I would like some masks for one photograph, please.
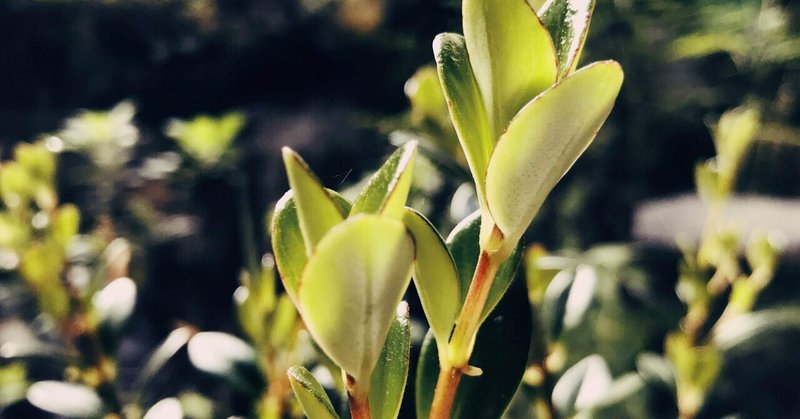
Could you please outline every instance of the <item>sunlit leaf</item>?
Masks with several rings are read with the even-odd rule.
[[[591,142],[610,112],[621,86],[623,75],[621,68],[616,62],[608,61],[593,64],[583,68],[527,104],[514,119],[500,139],[492,156],[487,172],[487,200],[492,219],[483,221],[490,223],[494,222],[504,235],[504,247],[515,246],[547,196],[558,181],[570,168]]]
[[[444,241],[430,222],[421,214],[413,209],[407,208],[404,221],[414,240],[415,249],[414,280],[426,316],[438,343],[445,345],[448,340],[460,306],[462,302],[459,279],[454,262]]]
[[[271,231],[272,247],[279,273],[287,293],[295,300],[301,275],[307,261],[307,257],[304,242],[302,235],[293,191],[289,190],[283,196],[276,205],[272,218]],[[350,209],[350,203],[333,190],[326,190],[330,195],[343,213],[347,213]]]
[[[102,400],[94,390],[87,386],[71,383],[55,381],[41,381],[33,384],[28,388],[27,398],[30,403],[38,408],[54,414],[71,418],[88,418],[101,416],[104,410]]]
[[[434,39],[433,48],[440,81],[447,103],[452,121],[465,154],[478,191],[479,200],[483,201],[485,189],[485,173],[494,145],[494,140],[491,125],[481,93],[471,67],[464,36],[445,32]]]
[[[171,397],[169,398],[163,399],[158,402],[149,409],[144,416],[143,419],[184,419],[184,412],[180,401],[176,398]]]
[[[233,141],[245,125],[246,119],[242,113],[231,112],[218,118],[205,115],[198,116],[188,121],[184,121],[175,119],[170,121],[165,131],[167,136],[173,138],[186,153],[205,164],[215,164],[229,148]]]
[[[101,327],[108,327],[114,330],[119,330],[127,321],[133,312],[136,303],[137,291],[137,287],[134,281],[127,277],[123,277],[114,280],[109,283],[101,290],[92,297],[92,306],[98,322]]]
[[[482,369],[484,373],[477,377],[462,376],[453,406],[452,419],[495,419],[501,417],[515,393],[524,373],[527,364],[531,330],[531,308],[528,301],[524,281],[520,278],[503,298],[478,333],[470,364]],[[439,370],[439,363],[436,342],[429,330],[422,347],[417,368],[416,390],[416,410],[418,418],[428,418]]]
[[[193,334],[193,330],[185,326],[173,330],[167,337],[151,354],[142,368],[137,379],[136,386],[140,391],[147,387],[152,380],[167,364],[188,342]]]
[[[471,64],[486,105],[494,140],[500,135],[517,112],[534,97],[555,83],[557,75],[557,62],[554,47],[548,31],[527,2],[523,1],[503,1],[465,0],[462,5],[463,19],[463,28]]]
[[[552,38],[557,53],[559,78],[565,77],[575,70],[587,35],[593,9],[595,4],[595,0],[548,0],[540,10],[540,15]]]
[[[413,242],[402,223],[390,218],[365,214],[351,218],[333,228],[320,242],[305,268],[298,293],[304,319],[308,330],[327,355],[367,390],[370,375],[379,357],[397,307],[409,282],[413,263],[414,247]]]
[[[370,411],[373,419],[394,419],[398,416],[408,376],[411,341],[408,304],[402,301],[397,309],[397,314],[391,325],[379,360],[371,376],[371,387],[369,397]]]
[[[189,341],[187,347],[190,362],[199,370],[224,379],[230,384],[244,391],[255,393],[261,388],[263,379],[257,367],[255,350],[248,344],[235,336],[219,332],[201,332],[194,335]]]
[[[575,279],[575,273],[574,269],[565,269],[556,274],[546,289],[540,310],[541,322],[551,342],[557,340],[560,336],[563,330],[563,320],[566,309],[566,303]]]
[[[411,186],[412,174],[417,147],[417,143],[413,140],[404,144],[390,156],[378,171],[371,177],[366,186],[356,199],[350,211],[351,215],[362,213],[381,214],[398,219],[402,218],[407,197]]]
[[[592,355],[578,362],[564,373],[553,388],[552,401],[554,406],[562,417],[568,417],[576,412],[589,407],[603,398],[610,387],[612,382],[612,377],[608,366],[602,357],[598,355]]]
[[[447,244],[456,265],[459,277],[460,290],[460,299],[459,310],[468,292],[480,253],[480,249],[478,240],[481,220],[479,212],[475,212],[460,222],[453,230],[447,239]],[[488,295],[481,318],[481,323],[485,320],[506,292],[513,279],[521,257],[521,247],[517,247],[514,252],[499,268]]]
[[[306,416],[310,419],[338,419],[339,417],[332,405],[327,395],[322,387],[308,370],[301,366],[294,366],[289,368],[287,373],[293,390]]]
[[[282,152],[284,163],[290,186],[293,192],[300,228],[305,245],[306,255],[311,255],[315,246],[328,230],[342,221],[345,217],[330,195],[304,161],[299,155],[287,147],[283,147]]]

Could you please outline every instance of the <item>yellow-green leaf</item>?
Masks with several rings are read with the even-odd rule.
[[[304,269],[298,294],[304,320],[311,335],[327,355],[338,365],[354,378],[364,391],[368,391],[370,376],[379,358],[398,304],[410,281],[414,252],[413,242],[402,223],[391,218],[365,214],[351,218],[333,228],[320,242]]]
[[[276,263],[281,279],[288,294],[296,301],[297,287],[307,260],[306,252],[293,191],[289,190],[277,203],[272,217],[271,232],[272,246]],[[330,195],[342,213],[347,213],[350,208],[350,203],[333,190],[326,190]]]
[[[485,173],[494,145],[493,134],[481,93],[471,67],[464,37],[458,34],[444,33],[437,36],[434,40],[433,46],[440,82],[449,108],[450,116],[465,154],[477,188],[479,200],[483,203],[485,194]]]
[[[559,79],[567,76],[575,70],[587,35],[595,2],[594,0],[550,0],[542,6],[539,13],[544,24],[550,33],[555,47],[558,60],[558,75]]]
[[[430,222],[420,213],[407,207],[404,222],[414,240],[415,245],[414,280],[427,319],[440,347],[446,347],[456,317],[461,304],[458,272],[456,270],[455,264],[442,238]]]
[[[557,64],[555,52],[549,33],[528,3],[522,0],[489,1],[485,0],[464,0],[462,8],[464,33],[473,70],[484,99],[495,139],[500,135],[517,112],[534,97],[555,83],[557,75]]]
[[[402,301],[397,308],[396,316],[392,323],[379,360],[371,376],[371,388],[369,396],[370,413],[373,419],[396,419],[398,416],[408,376],[411,342],[408,304]]]
[[[542,94],[525,106],[514,119],[498,143],[487,170],[487,200],[492,219],[482,221],[488,225],[493,222],[504,235],[503,247],[508,248],[515,246],[554,186],[570,168],[591,142],[609,114],[622,84],[623,72],[618,63],[611,61],[594,63],[585,67]],[[491,238],[482,230],[481,243],[485,243]]]
[[[405,204],[411,185],[413,167],[416,154],[417,145],[416,141],[411,141],[404,144],[396,150],[370,179],[367,185],[356,199],[350,212],[351,215],[362,213],[380,214],[399,219],[403,216]]]
[[[300,156],[288,147],[283,147],[282,154],[290,186],[294,193],[300,228],[305,245],[306,255],[311,255],[315,246],[330,228],[344,220],[345,216],[330,195]]]
[[[304,412],[309,419],[338,419],[339,417],[332,405],[327,395],[322,387],[308,370],[301,366],[291,366],[287,373],[292,388]]]

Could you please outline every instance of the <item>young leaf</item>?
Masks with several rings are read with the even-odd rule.
[[[322,387],[308,370],[301,366],[291,366],[287,373],[292,388],[304,412],[309,419],[338,419],[339,417],[332,405],[327,395]]]
[[[458,224],[450,234],[447,240],[447,245],[455,262],[459,276],[460,294],[459,310],[468,292],[480,253],[478,238],[480,233],[481,217],[477,210]],[[518,246],[509,258],[501,264],[490,290],[481,318],[481,323],[485,320],[506,292],[513,279],[521,257],[521,246]]]
[[[85,385],[55,381],[41,381],[33,384],[28,388],[27,398],[30,403],[38,408],[59,416],[79,418],[101,417],[104,409],[102,400],[93,389]]]
[[[559,79],[566,77],[575,70],[588,32],[595,0],[550,0],[541,7],[539,13],[552,38],[555,47],[558,60],[558,75]]]
[[[375,419],[394,419],[398,417],[408,375],[411,343],[408,303],[401,302],[397,309],[396,317],[392,322],[381,356],[371,376],[371,388],[369,398],[371,416]]]
[[[615,62],[606,60],[585,67],[528,103],[516,116],[496,146],[487,170],[487,202],[493,220],[484,220],[488,223],[494,222],[504,235],[504,246],[515,246],[551,190],[589,145],[609,114],[622,84],[623,75],[621,67]]]
[[[370,375],[379,357],[397,307],[410,281],[414,252],[413,242],[402,223],[390,218],[365,214],[357,217],[352,217],[332,229],[317,246],[315,253],[309,260],[304,270],[298,295],[306,326],[315,340],[330,358],[356,380],[364,390],[368,390]]]
[[[486,106],[492,128],[493,139],[497,138],[504,130],[512,118],[526,103],[556,82],[557,74],[557,62],[553,43],[547,30],[527,2],[522,0],[491,1],[481,0],[463,0],[463,27],[472,67]]]
[[[483,203],[485,194],[485,173],[494,145],[494,138],[490,122],[481,93],[471,67],[464,37],[458,34],[442,33],[434,39],[433,48],[440,81],[449,109],[450,116],[465,154],[477,188],[479,200]]]
[[[362,213],[383,214],[398,219],[402,219],[406,200],[410,189],[413,167],[416,154],[417,145],[416,141],[409,141],[397,149],[370,179],[367,185],[356,199],[350,212],[351,215]]]
[[[462,377],[453,406],[451,419],[493,419],[501,417],[516,391],[521,381],[527,364],[531,330],[531,308],[527,298],[524,281],[520,278],[512,286],[511,292],[507,293],[484,325],[479,330],[470,364],[483,369],[483,375],[476,377]],[[416,392],[416,410],[418,418],[428,418],[439,370],[439,363],[436,342],[429,330],[422,347],[417,369]]]
[[[307,262],[307,258],[294,196],[294,192],[291,190],[286,192],[276,205],[272,218],[271,229],[272,246],[276,262],[284,287],[289,295],[296,301],[296,294],[302,272]],[[330,195],[342,213],[347,213],[350,209],[350,203],[333,190],[326,190]]]
[[[407,207],[404,222],[414,240],[415,247],[414,280],[425,314],[438,343],[443,345],[447,343],[460,306],[462,302],[459,279],[454,262],[443,240],[431,223],[420,213]]]
[[[330,195],[300,156],[287,147],[283,147],[282,154],[290,186],[294,194],[296,209],[298,216],[300,229],[304,241],[306,254],[311,255],[315,246],[330,228],[344,220],[345,216]]]

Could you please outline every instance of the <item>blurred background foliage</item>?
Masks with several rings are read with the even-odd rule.
[[[189,417],[296,414],[282,370],[293,363],[326,365],[300,331],[296,313],[276,285],[264,219],[287,187],[279,151],[286,144],[303,154],[327,186],[354,189],[396,144],[417,138],[425,156],[417,164],[411,205],[427,213],[444,234],[475,207],[474,197],[432,65],[431,40],[439,31],[461,32],[458,0],[7,0],[0,3],[0,199],[0,417],[48,417],[47,393],[66,391],[90,407],[139,417],[152,407],[155,417],[177,411]],[[541,326],[522,388],[508,413],[512,417],[531,417],[541,403],[554,403],[560,413],[607,417],[674,417],[681,397],[699,388],[704,403],[697,416],[794,417],[800,415],[796,386],[800,367],[794,355],[800,341],[799,238],[790,236],[779,262],[769,262],[773,243],[742,252],[747,239],[721,229],[681,248],[633,240],[634,211],[644,200],[695,190],[709,199],[709,185],[723,195],[754,194],[796,202],[800,191],[800,3],[789,0],[598,0],[583,61],[620,60],[627,77],[614,112],[597,139],[554,191],[528,232],[525,274]],[[727,125],[719,117],[734,107],[757,122],[727,130],[749,133],[744,151],[719,146]],[[720,268],[733,278],[717,293],[687,296],[686,289],[702,289]],[[712,331],[730,301],[745,307],[725,334]],[[674,335],[682,318],[692,318],[693,309],[705,319],[689,341]],[[412,312],[415,360],[424,327],[419,304],[409,292]],[[339,377],[335,371],[323,382],[333,394]],[[736,154],[733,175],[722,169],[730,153]],[[701,372],[689,378],[680,368]]]

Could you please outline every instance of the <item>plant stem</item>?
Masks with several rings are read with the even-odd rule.
[[[254,234],[252,214],[251,212],[249,194],[249,185],[245,174],[234,169],[230,177],[233,186],[238,199],[238,215],[240,227],[240,237],[243,255],[243,263],[252,281],[258,280],[261,270],[258,248]]]
[[[347,393],[350,409],[351,419],[371,419],[368,397],[369,392],[362,391],[353,377],[348,374],[346,376],[346,383]]]
[[[496,260],[487,252],[482,250],[479,257],[474,275],[465,301],[458,319],[452,338],[448,347],[448,360],[439,360],[442,366],[435,391],[430,413],[430,419],[449,419],[457,388],[464,370],[468,367],[468,363],[471,356],[482,313],[501,261]]]
[[[460,369],[448,368],[440,369],[440,372],[435,390],[434,397],[431,407],[430,414],[430,418],[444,418],[449,419],[451,414],[452,407],[458,385],[463,374]]]

